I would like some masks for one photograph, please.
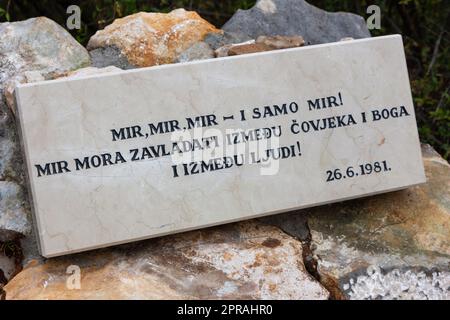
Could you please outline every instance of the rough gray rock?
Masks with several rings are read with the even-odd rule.
[[[0,24],[0,33],[2,36],[0,44],[0,81],[2,83],[19,72],[34,70],[39,70],[46,79],[50,79],[65,72],[90,65],[90,60],[89,55],[85,48],[78,43],[66,30],[48,18],[43,17],[39,17],[17,22]]]
[[[31,223],[29,217],[29,204],[27,200],[26,192],[22,186],[22,185],[12,181],[0,181],[0,224],[1,228],[0,235],[0,241],[7,241],[15,238],[21,235],[26,235],[30,233],[31,229]]]
[[[92,67],[102,68],[110,66],[114,66],[118,68],[126,70],[127,69],[132,69],[136,67],[130,64],[126,56],[122,54],[120,49],[113,45],[112,46],[108,46],[94,49],[89,52],[92,60]]]
[[[238,10],[228,22],[222,27],[226,32],[239,33],[254,39],[261,35],[284,35],[288,36],[299,35],[303,37],[307,44],[316,44],[332,42],[336,42],[345,37],[352,37],[356,39],[370,37],[370,34],[363,18],[355,14],[338,12],[339,13],[330,13],[315,7],[302,0],[259,0],[250,10]]]
[[[27,236],[20,239],[19,238],[19,243],[21,250],[21,255],[22,255],[20,263],[20,267],[24,267],[25,266],[32,261],[42,262],[46,259],[40,255],[37,240],[37,234],[36,236],[34,228],[31,232],[31,234]]]
[[[32,79],[51,79],[71,71],[90,64],[89,54],[66,30],[48,18],[40,17],[24,21],[0,24],[0,162],[0,241],[10,240],[31,233],[30,213],[24,181],[24,171],[21,150],[18,140],[18,135],[13,113],[7,106],[5,93],[8,93],[8,101],[12,108],[12,98],[14,85],[19,82],[28,82]]]
[[[215,58],[214,50],[212,50],[210,46],[206,43],[204,42],[198,42],[189,48],[185,51],[181,53],[179,57],[177,58],[176,62],[187,62],[191,61],[208,59]]]

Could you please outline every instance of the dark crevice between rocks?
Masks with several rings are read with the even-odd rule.
[[[311,235],[308,223],[305,218],[305,226],[308,231],[308,236],[304,239],[299,239],[302,245],[302,253],[303,263],[308,273],[318,281],[330,294],[329,300],[347,300],[343,292],[342,292],[336,279],[329,277],[325,275],[321,275],[318,270],[318,261],[314,256],[313,252],[311,248]]]
[[[324,274],[320,274],[318,270],[318,262],[313,253],[311,246],[312,238],[307,217],[304,213],[295,212],[268,217],[259,219],[264,223],[276,226],[288,235],[295,238],[301,243],[302,249],[302,258],[306,271],[330,293],[329,300],[346,300],[347,298],[340,288],[337,280]]]
[[[310,239],[307,241],[301,241],[302,245],[302,250],[303,262],[308,273],[318,281],[330,294],[330,300],[346,300],[346,296],[341,290],[337,280],[333,278],[326,275],[321,275],[318,270],[318,262],[315,258],[312,251],[311,247],[311,243]]]
[[[4,290],[3,291],[3,287],[8,281],[5,275],[4,276],[4,272],[0,269],[0,300],[5,300],[6,296],[6,294]]]
[[[23,268],[22,262],[24,257],[20,242],[20,237],[15,238],[17,239],[1,242],[0,243],[0,254],[5,256],[14,260],[15,270],[11,275],[9,280],[15,277]],[[2,289],[8,282],[8,280],[3,272],[0,268],[0,300],[6,300],[6,292]]]
[[[0,178],[0,182],[11,182],[15,183],[21,187],[23,188],[23,178],[21,177],[15,176],[12,174],[8,172],[7,172],[2,176]]]

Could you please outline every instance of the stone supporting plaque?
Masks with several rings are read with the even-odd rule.
[[[35,221],[42,255],[50,257],[307,207],[395,190],[425,182],[417,129],[401,36],[395,35],[180,64],[168,65],[69,79],[64,79],[21,85],[15,91]]]

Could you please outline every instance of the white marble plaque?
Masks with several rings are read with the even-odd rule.
[[[401,36],[396,35],[180,64],[168,65],[72,79],[62,79],[18,86],[16,94],[23,146],[27,164],[34,215],[42,255],[49,257],[271,214],[399,189],[425,182],[413,105]]]

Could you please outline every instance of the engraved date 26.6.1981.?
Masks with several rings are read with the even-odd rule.
[[[388,164],[386,160],[381,161],[377,161],[369,163],[366,163],[355,166],[349,166],[342,169],[338,168],[331,170],[326,170],[326,182],[338,181],[342,179],[353,178],[360,176],[375,174],[383,172],[387,172],[391,171],[391,167]]]

